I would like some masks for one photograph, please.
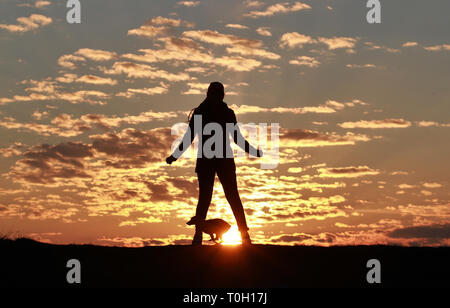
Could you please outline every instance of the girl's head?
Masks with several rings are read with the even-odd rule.
[[[223,99],[225,94],[224,91],[224,87],[222,83],[218,82],[211,82],[209,86],[207,92],[207,99],[213,101],[217,101],[221,102]]]
[[[202,105],[208,108],[213,108],[214,110],[214,104],[222,102],[225,95],[224,92],[224,87],[222,83],[218,82],[211,82],[209,86],[207,92],[207,96],[201,105]],[[196,108],[192,109],[188,116],[188,122],[190,121],[194,111],[196,110],[194,109]]]

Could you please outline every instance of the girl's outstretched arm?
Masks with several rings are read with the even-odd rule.
[[[169,165],[170,164],[178,159],[187,149],[192,143],[195,137],[196,133],[194,129],[194,121],[195,111],[194,114],[191,118],[187,129],[183,137],[173,153],[168,157],[167,156],[166,161]]]
[[[234,125],[233,134],[233,139],[235,143],[245,151],[245,152],[257,157],[262,157],[263,155],[262,150],[254,148],[245,138],[242,134],[238,125],[237,124],[237,120],[234,111],[232,113],[232,120]]]

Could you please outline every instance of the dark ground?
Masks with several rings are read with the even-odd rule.
[[[450,267],[450,247],[434,248],[416,248],[389,246],[350,246],[334,247],[286,246],[255,245],[251,247],[234,246],[169,246],[134,248],[108,247],[85,245],[49,245],[26,239],[0,241],[0,287],[74,287],[66,282],[66,264],[69,259],[78,259],[81,263],[81,284],[76,286],[87,287],[173,287],[192,288],[205,287],[248,288],[309,287],[375,287],[366,281],[367,268],[366,264],[369,259],[378,259],[381,263],[381,283],[380,287],[449,287]]]

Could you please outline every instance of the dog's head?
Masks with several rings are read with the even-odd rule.
[[[199,219],[195,216],[193,217],[185,224],[190,225],[202,225],[200,224],[204,221],[200,219]]]

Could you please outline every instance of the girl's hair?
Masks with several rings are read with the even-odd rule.
[[[190,111],[188,116],[187,123],[189,123],[191,119],[192,115],[196,109],[197,108],[192,108],[194,109],[190,109],[192,110]]]
[[[218,82],[211,82],[209,86],[207,92],[207,98],[215,99],[219,99],[222,100],[224,96],[224,87],[222,83]]]
[[[204,104],[211,100],[223,100],[224,96],[224,87],[222,83],[218,82],[211,82],[209,86],[207,92],[207,96],[204,100],[200,105]],[[195,112],[196,108],[193,108],[189,113],[187,122],[189,123],[194,112]]]

